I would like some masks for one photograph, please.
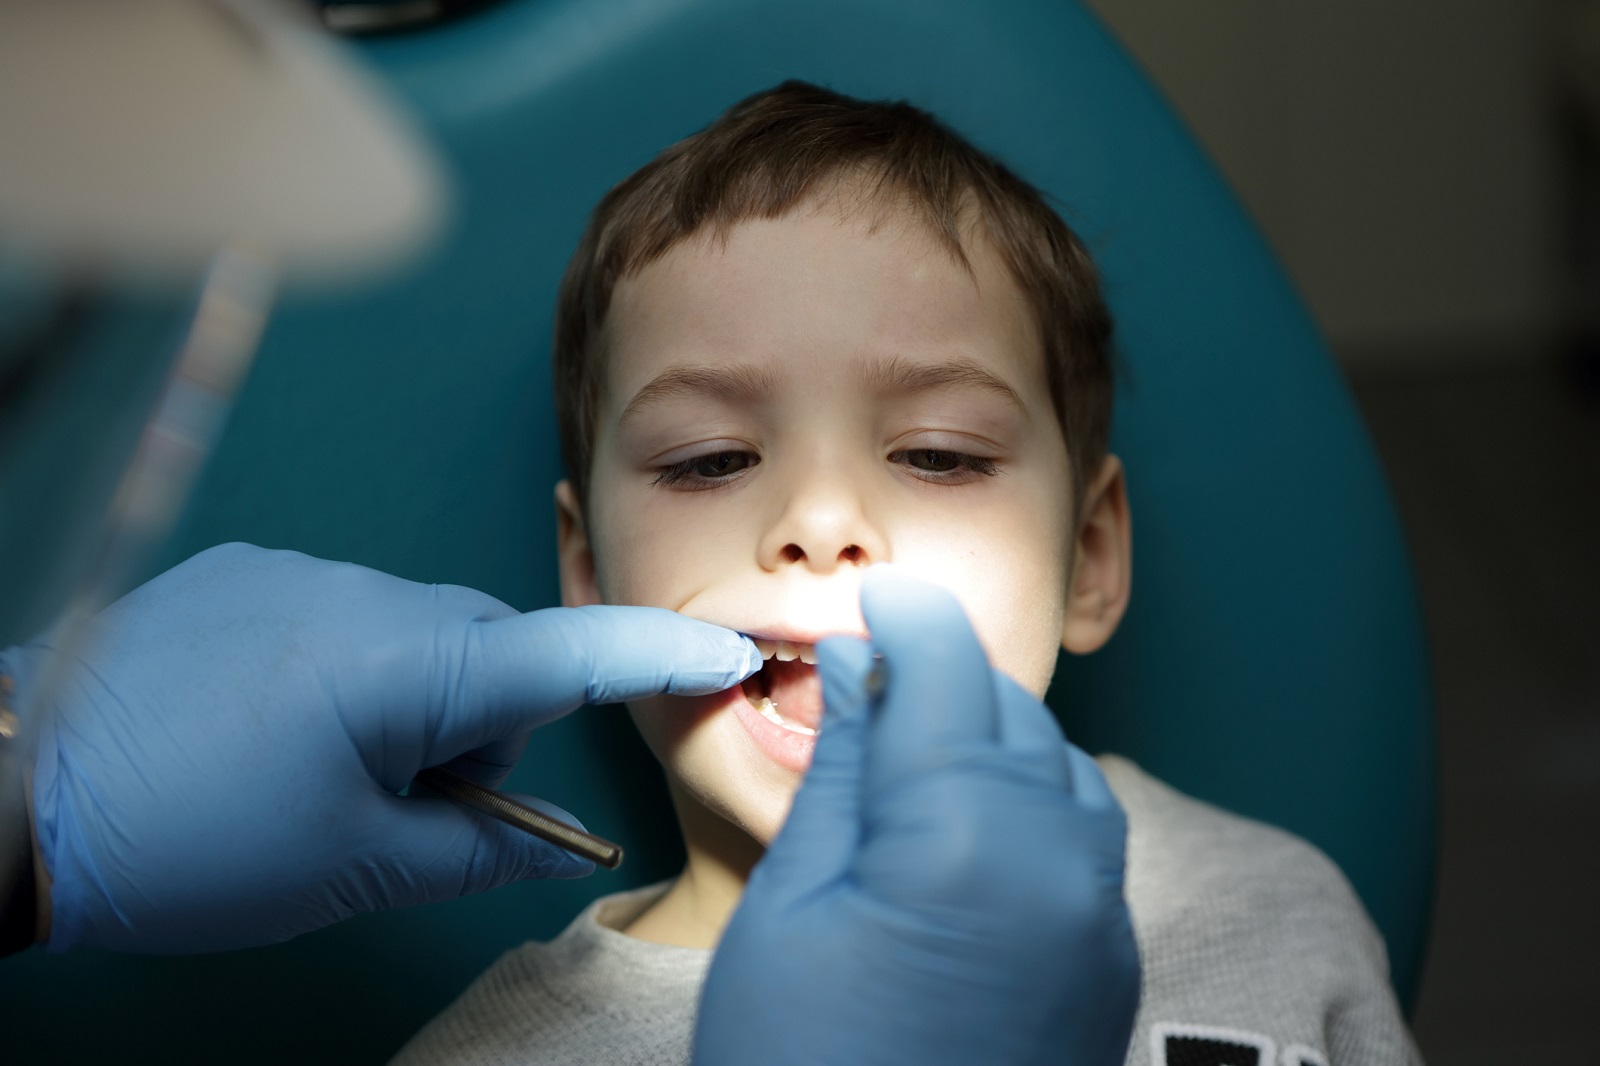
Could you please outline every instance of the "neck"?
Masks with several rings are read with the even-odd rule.
[[[644,940],[683,947],[714,948],[739,901],[751,870],[765,849],[746,832],[704,808],[698,801],[683,793],[673,781],[669,787],[686,844],[687,860],[682,874],[661,898],[623,930],[627,935]]]

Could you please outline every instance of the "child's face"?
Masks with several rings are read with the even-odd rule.
[[[878,221],[823,205],[736,226],[723,241],[690,239],[617,286],[606,325],[607,374],[598,411],[586,523],[565,485],[559,490],[564,601],[661,606],[762,638],[810,644],[830,633],[864,634],[857,593],[865,566],[887,561],[952,590],[964,605],[992,662],[1040,696],[1048,685],[1059,645],[1073,642],[1073,601],[1068,585],[1075,549],[1068,455],[1049,394],[1038,332],[1020,292],[987,242],[970,240],[969,273],[916,222],[895,216]],[[635,720],[680,793],[767,843],[777,831],[810,758],[822,705],[814,669],[799,663],[773,665],[741,688],[702,698],[661,697],[632,705]],[[764,692],[788,726],[760,713]]]

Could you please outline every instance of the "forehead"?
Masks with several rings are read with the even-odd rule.
[[[976,227],[963,241],[966,264],[924,223],[904,209],[854,207],[830,201],[810,204],[778,218],[743,221],[720,233],[706,231],[680,243],[617,285],[605,324],[604,403],[614,410],[659,372],[679,365],[756,364],[771,370],[780,383],[786,374],[835,373],[868,359],[959,359],[979,363],[1000,374],[1025,396],[1045,398],[1046,378],[1035,316],[995,249]]]

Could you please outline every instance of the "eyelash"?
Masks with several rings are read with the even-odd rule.
[[[900,450],[890,454],[889,461],[904,461],[914,477],[931,484],[965,484],[974,476],[995,477],[999,472],[997,463],[993,460],[947,449],[917,448]],[[955,468],[948,471],[930,471],[911,466],[907,458],[915,454],[944,457],[955,461]]]
[[[679,487],[688,491],[697,491],[716,488],[736,480],[742,472],[759,464],[760,458],[753,453],[734,450],[728,450],[694,456],[662,468],[652,482],[652,486]],[[715,460],[737,456],[751,460],[733,474],[723,477],[709,477],[696,473],[696,466]]]
[[[676,487],[687,492],[715,489],[738,480],[742,474],[760,463],[760,457],[750,452],[731,450],[694,456],[661,468],[651,482],[652,486]],[[997,463],[990,459],[945,449],[920,448],[900,450],[889,454],[889,461],[904,463],[916,478],[930,484],[964,484],[973,476],[993,477],[999,473]],[[727,476],[711,477],[698,473],[696,468],[707,462],[740,456],[748,460],[745,465]],[[931,471],[912,466],[908,457],[917,454],[942,457],[955,461],[955,468],[947,471]]]

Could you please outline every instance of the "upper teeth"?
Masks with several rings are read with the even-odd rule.
[[[776,659],[781,662],[799,660],[806,664],[815,665],[817,661],[814,645],[787,641],[777,641],[753,638],[756,645],[764,660]]]

